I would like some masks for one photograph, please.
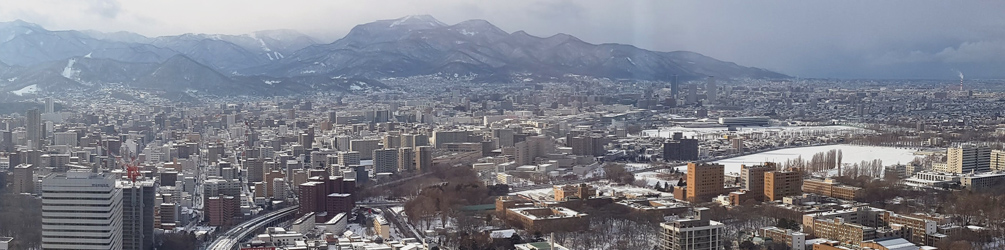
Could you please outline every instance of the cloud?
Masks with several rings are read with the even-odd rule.
[[[947,47],[936,52],[928,52],[916,50],[906,52],[902,51],[891,51],[886,53],[881,56],[875,57],[871,61],[873,65],[915,64],[916,63],[945,63],[949,64],[986,63],[996,63],[1005,62],[1005,41],[972,41],[970,42],[964,42],[958,45]]]
[[[90,2],[90,6],[89,11],[96,13],[100,16],[107,19],[115,19],[119,14],[121,10],[121,6],[117,0],[97,0]]]
[[[951,63],[976,63],[999,62],[1005,62],[1005,41],[978,41],[974,42],[966,42],[954,47],[948,47],[934,55],[944,62]]]

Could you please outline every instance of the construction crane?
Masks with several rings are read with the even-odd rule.
[[[127,177],[135,184],[137,178],[141,175],[139,171],[138,167],[136,163],[139,157],[135,156],[131,156],[128,162],[125,161],[121,155],[116,155],[111,152],[107,147],[101,146],[110,156],[113,156],[127,174]]]

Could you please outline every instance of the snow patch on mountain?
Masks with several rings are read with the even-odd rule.
[[[67,64],[64,68],[61,74],[64,77],[68,79],[75,80],[78,76],[81,70],[77,70],[73,69],[74,64],[76,63],[76,59],[74,58],[70,58],[72,59],[69,59]]]
[[[21,96],[25,94],[33,94],[38,92],[38,88],[37,84],[33,84],[17,90],[11,91],[10,90],[11,93],[16,95]]]

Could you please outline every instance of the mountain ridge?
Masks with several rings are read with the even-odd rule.
[[[20,20],[0,23],[0,92],[37,84],[42,89],[58,89],[65,86],[84,87],[106,83],[122,83],[134,87],[184,91],[219,92],[223,94],[295,94],[301,91],[363,91],[388,87],[375,79],[426,75],[467,76],[479,82],[519,82],[529,79],[560,80],[573,76],[637,80],[672,80],[676,74],[681,80],[700,79],[709,76],[721,78],[789,78],[784,74],[722,61],[691,51],[653,51],[626,44],[606,43],[594,44],[565,33],[559,33],[544,37],[534,36],[522,30],[507,32],[486,20],[474,19],[451,24],[444,23],[427,14],[377,21],[356,25],[343,37],[330,43],[319,43],[316,39],[293,30],[266,30],[237,35],[203,34],[190,33],[172,36],[149,37],[126,31],[105,33],[91,30],[50,31],[38,25]]]

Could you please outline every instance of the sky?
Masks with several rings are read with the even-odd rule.
[[[377,20],[392,19],[415,14],[429,14],[449,25],[471,19],[485,19],[509,32],[523,30],[538,37],[566,33],[592,43],[623,43],[658,51],[687,50],[746,66],[763,68],[794,76],[809,78],[873,78],[958,79],[960,72],[968,78],[1005,78],[1005,1],[824,1],[804,0],[782,1],[695,1],[648,0],[628,1],[593,0],[517,0],[495,1],[445,0],[293,0],[275,1],[253,0],[30,0],[0,0],[0,21],[22,20],[38,24],[50,30],[67,30],[129,31],[149,36],[174,35],[188,33],[241,34],[259,30],[294,29],[315,37],[324,42],[331,42],[343,36],[355,25]]]

